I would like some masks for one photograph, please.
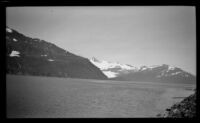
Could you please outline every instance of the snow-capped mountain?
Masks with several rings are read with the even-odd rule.
[[[31,38],[24,35],[11,28],[7,27],[6,30],[6,60],[7,64],[6,69],[6,73],[11,74],[29,75],[44,76],[68,77],[72,78],[76,78],[99,79],[107,79],[107,77],[103,74],[101,70],[94,65],[86,58],[79,56],[76,55],[56,46],[56,45],[46,41],[38,39],[39,38]]]
[[[91,64],[92,63],[99,68],[100,68],[100,69],[108,78],[112,78],[117,77],[117,76],[120,72],[132,70],[133,71],[135,71],[139,69],[135,67],[130,65],[117,63],[118,62],[111,62],[103,60],[102,61],[97,59],[97,58],[94,57],[90,59]]]
[[[120,68],[126,70],[130,70],[137,69],[137,68],[130,65],[117,63],[118,62],[111,62],[102,60],[102,61],[99,60],[94,57],[91,59],[90,60],[90,61],[102,70],[105,70],[111,68]]]
[[[170,66],[165,64],[161,65],[145,66],[137,67],[131,66],[133,65],[122,64],[114,62],[110,62],[102,60],[99,60],[93,57],[94,58],[90,59],[90,62],[97,66],[107,77],[114,80],[131,81],[151,81],[173,82],[191,83],[196,81],[196,77],[193,75],[177,67]]]

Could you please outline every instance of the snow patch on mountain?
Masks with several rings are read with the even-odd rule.
[[[37,38],[34,38],[33,41],[41,42],[41,40]]]
[[[19,51],[15,51],[13,50],[9,56],[12,57],[21,57],[19,56],[20,52]]]
[[[112,78],[117,77],[117,74],[119,74],[114,72],[108,71],[102,71],[108,78]]]
[[[168,68],[166,72],[172,71],[175,70],[175,67],[171,66],[168,66]]]
[[[176,68],[172,66],[168,66],[168,70],[174,70]]]
[[[153,66],[148,66],[148,68],[152,69],[160,66],[161,65],[151,65]]]
[[[102,70],[110,68],[112,68],[116,65],[113,64],[110,64],[106,61],[96,62],[92,60],[90,60],[93,64]]]
[[[44,55],[40,55],[46,57],[47,55],[45,53]]]
[[[179,72],[171,73],[171,75],[176,75],[182,72],[180,72],[179,70]]]
[[[12,33],[12,30],[10,28],[6,28],[6,30],[7,32]]]
[[[142,68],[141,66],[139,70],[142,71],[148,69],[146,66],[142,66]]]
[[[124,64],[120,64],[121,68],[124,69],[129,70],[138,69],[135,67]]]
[[[17,39],[13,38],[13,41],[16,42],[17,42]]]
[[[172,66],[169,71],[169,68],[166,70],[161,71],[161,74],[155,77],[161,78],[159,77],[166,76],[164,77],[170,76],[174,76],[178,74],[181,74],[186,77],[190,77],[189,76],[186,72],[184,75],[182,71],[176,71],[173,72],[173,70],[175,70],[175,67],[172,68]],[[172,72],[168,72],[171,71],[172,71]]]
[[[47,60],[50,61],[54,61],[56,60],[50,59]]]

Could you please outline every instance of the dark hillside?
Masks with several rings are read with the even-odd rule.
[[[52,76],[63,77],[80,78],[101,79],[107,79],[107,78],[97,67],[90,63],[90,61],[86,58],[73,54],[51,43],[47,42],[43,40],[27,37],[20,33],[14,30],[7,27],[6,32],[6,47],[7,73],[12,74],[32,75],[41,76]]]

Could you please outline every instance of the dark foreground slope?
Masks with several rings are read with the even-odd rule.
[[[97,67],[92,64],[91,64],[89,60],[83,57],[75,55],[51,43],[39,39],[35,39],[25,36],[22,34],[14,30],[7,27],[6,32],[6,53],[7,73],[12,74],[30,75],[45,76],[67,77],[76,78],[80,78],[101,79],[107,79],[107,78]]]
[[[40,77],[12,75],[7,75],[6,81],[7,115],[8,118],[55,118],[94,117],[128,117],[132,118],[137,117],[156,117],[157,114],[164,111],[168,107],[180,101],[184,98],[188,96],[194,92],[192,90],[194,85],[188,84],[169,84],[145,82],[136,82],[114,81],[102,80],[80,79],[63,78],[51,77]],[[175,98],[180,97],[182,98]]]
[[[159,117],[174,118],[192,118],[196,117],[196,93],[193,94],[186,98],[182,101],[180,103],[174,104],[171,108],[167,109],[165,113],[164,114],[160,114],[158,115]]]

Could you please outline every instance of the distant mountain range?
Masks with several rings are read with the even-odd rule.
[[[24,35],[20,33],[13,29],[6,27],[6,53],[7,67],[6,72],[9,74],[32,75],[41,76],[49,76],[77,78],[92,79],[107,79],[125,81],[136,81],[159,82],[187,83],[195,83],[197,78],[193,75],[179,68],[170,66],[165,64],[162,65],[150,66],[135,67],[131,65],[126,64],[122,64],[115,62],[110,62],[102,60],[99,60],[95,58],[89,59],[76,55],[59,47],[54,44],[48,42],[37,38],[31,38]]]
[[[6,72],[10,74],[34,75],[41,76],[46,76],[67,77],[74,78],[95,79],[107,79],[107,77],[94,65],[86,58],[79,56],[78,56],[63,49],[51,43],[35,38],[31,38],[24,35],[8,27],[6,29],[6,53],[7,67]]]
[[[165,64],[161,65],[147,66],[138,67],[138,68],[131,65],[126,64],[122,64],[114,62],[110,62],[102,60],[97,60],[99,59],[92,57],[94,58],[90,59],[91,63],[92,63],[101,69],[102,72],[109,78],[113,80],[130,81],[136,81],[163,82],[182,83],[195,83],[196,81],[196,77],[193,75],[179,68],[170,66]]]

